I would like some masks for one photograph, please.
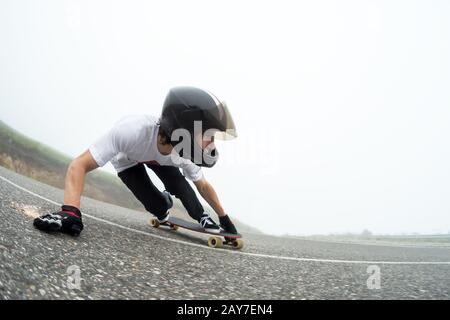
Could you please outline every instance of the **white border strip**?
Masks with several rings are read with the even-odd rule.
[[[450,265],[450,262],[442,261],[429,262],[427,261],[369,261],[347,260],[323,259],[307,258],[303,258],[271,255],[229,250],[218,250],[207,246],[161,236],[143,231],[124,226],[107,220],[83,213],[83,215],[90,218],[121,229],[163,240],[172,242],[215,251],[216,252],[225,252],[231,254],[236,254],[255,257],[283,260],[302,262],[312,262],[350,264],[371,264],[375,265],[379,264],[398,265]],[[61,204],[44,197],[16,184],[8,179],[0,176],[0,179],[16,187],[17,188],[52,204],[60,206]]]

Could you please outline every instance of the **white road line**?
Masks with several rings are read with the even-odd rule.
[[[184,241],[161,236],[143,231],[124,226],[117,223],[87,214],[83,212],[83,216],[120,228],[125,230],[168,241],[185,245],[201,248],[207,250],[212,250],[215,252],[222,252],[230,254],[242,255],[255,257],[304,262],[318,262],[325,263],[348,264],[368,264],[373,265],[381,264],[388,265],[450,265],[450,262],[442,261],[436,261],[432,262],[424,261],[371,261],[349,260],[324,259],[292,257],[262,254],[238,251],[222,250],[211,248],[207,246]],[[12,185],[17,188],[52,204],[60,206],[61,204],[35,193],[15,183],[4,177],[0,176],[0,179]]]

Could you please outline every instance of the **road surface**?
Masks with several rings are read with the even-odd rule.
[[[82,208],[85,229],[78,239],[62,234],[45,234],[33,228],[31,219],[38,214],[55,211],[62,199],[63,191],[21,176],[0,166],[0,299],[411,299],[450,299],[450,248],[441,247],[412,247],[348,244],[257,235],[245,235],[245,248],[240,251],[225,249],[211,249],[206,246],[206,238],[202,235],[181,230],[175,232],[151,228],[146,224],[151,215],[84,198]]]

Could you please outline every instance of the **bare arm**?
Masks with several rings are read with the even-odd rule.
[[[88,150],[81,155],[74,159],[70,164],[67,171],[65,179],[64,200],[64,204],[74,206],[80,209],[80,202],[81,196],[84,186],[85,175],[89,172],[99,167]]]
[[[199,180],[194,182],[195,185],[200,194],[208,203],[214,210],[218,215],[220,217],[225,216],[226,214],[222,206],[221,205],[217,195],[213,187],[212,186],[206,179],[203,178]]]

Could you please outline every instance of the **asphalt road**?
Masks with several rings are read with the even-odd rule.
[[[435,247],[410,247],[349,244],[283,238],[261,235],[245,235],[245,248],[241,251],[207,248],[205,236],[183,230],[173,231],[154,229],[146,224],[151,215],[83,198],[82,207],[85,229],[78,238],[60,234],[46,234],[34,229],[31,222],[35,215],[55,211],[62,198],[62,191],[19,175],[0,167],[0,299],[7,299],[450,299],[450,249]]]

